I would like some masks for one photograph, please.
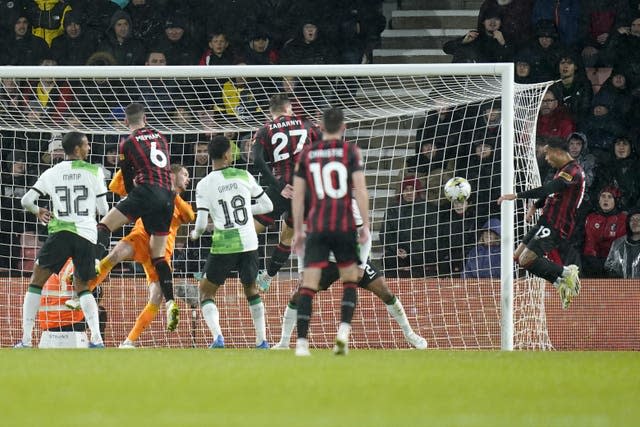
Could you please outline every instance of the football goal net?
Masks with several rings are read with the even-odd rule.
[[[182,197],[195,205],[194,187],[211,170],[206,145],[214,135],[225,134],[233,141],[235,166],[256,173],[250,153],[254,132],[270,118],[268,106],[271,94],[288,92],[295,114],[317,121],[324,108],[337,105],[344,110],[347,125],[346,138],[360,146],[364,159],[372,227],[371,263],[384,272],[386,285],[402,302],[413,330],[428,341],[430,348],[483,349],[551,349],[545,321],[544,283],[519,271],[512,262],[514,244],[526,231],[524,202],[495,204],[500,193],[539,186],[535,145],[535,126],[538,109],[546,85],[514,85],[512,64],[433,64],[423,65],[167,67],[0,67],[0,139],[2,150],[2,224],[0,232],[0,321],[5,325],[0,344],[7,347],[21,339],[21,304],[36,255],[47,234],[47,228],[20,207],[20,198],[44,170],[64,158],[60,143],[63,133],[74,129],[88,134],[91,145],[90,161],[102,165],[108,180],[118,168],[118,142],[129,133],[123,122],[125,106],[134,101],[146,105],[148,124],[165,134],[170,142],[171,162],[185,164],[192,181]],[[173,262],[174,283],[182,314],[177,332],[167,332],[162,312],[139,340],[140,346],[205,347],[212,339],[200,312],[196,277],[201,273],[211,241],[211,231],[195,242],[188,240],[189,225],[178,232]],[[107,312],[105,343],[112,347],[124,340],[148,297],[144,273],[136,263],[126,262],[118,266],[101,286],[100,304]],[[357,348],[407,348],[403,332],[376,296],[360,288],[351,344]],[[223,333],[228,347],[253,347],[255,338],[249,310],[238,280],[231,276],[216,297]],[[291,257],[262,296],[266,307],[268,340],[273,343],[279,339],[282,313],[298,281],[295,255]],[[311,346],[328,347],[333,341],[339,318],[341,285],[316,296],[310,336]],[[443,185],[453,176],[464,177],[472,187],[468,201],[450,203],[443,193]],[[261,263],[267,261],[279,239],[280,222],[260,236]],[[113,245],[131,228],[127,227],[113,234]],[[41,330],[36,329],[34,345]]]

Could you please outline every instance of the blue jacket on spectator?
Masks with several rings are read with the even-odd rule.
[[[500,248],[501,225],[499,220],[493,218],[486,222],[480,232],[478,243],[467,255],[461,278],[500,278],[500,261],[501,253]],[[487,242],[484,237],[486,232],[494,233],[499,237],[496,239],[492,239]]]

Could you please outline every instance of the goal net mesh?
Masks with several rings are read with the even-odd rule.
[[[316,120],[323,109],[333,104],[343,107],[347,123],[346,138],[361,147],[369,193],[373,244],[370,261],[385,272],[387,286],[402,302],[413,330],[427,339],[431,348],[500,349],[500,311],[499,248],[500,234],[513,233],[516,241],[523,236],[525,205],[517,204],[514,230],[499,229],[500,212],[494,201],[500,193],[500,124],[501,108],[501,77],[496,75],[440,75],[329,77],[325,68],[316,77],[274,76],[234,76],[229,68],[230,77],[193,78],[149,77],[124,78],[111,75],[98,78],[3,78],[0,87],[0,140],[2,148],[2,225],[0,237],[0,320],[4,326],[0,344],[5,347],[20,340],[22,302],[36,254],[48,230],[20,207],[20,198],[43,171],[61,159],[60,139],[69,130],[81,130],[89,135],[92,162],[102,164],[108,179],[117,169],[117,144],[128,132],[123,121],[124,107],[132,101],[146,104],[148,123],[169,137],[172,161],[185,165],[191,177],[190,188],[182,198],[195,204],[194,190],[198,181],[209,172],[206,144],[216,134],[226,133],[234,143],[236,166],[253,170],[250,149],[254,132],[269,119],[268,100],[273,93],[288,91],[296,114]],[[139,341],[140,346],[205,347],[212,339],[199,310],[196,278],[208,254],[210,233],[194,243],[187,239],[189,227],[185,225],[178,235],[173,264],[175,285],[182,316],[177,332],[166,332],[163,309]],[[115,346],[125,339],[148,298],[144,274],[139,265],[127,261],[115,269],[102,287],[100,302],[108,314],[105,337],[106,346]],[[535,147],[535,123],[544,85],[515,86],[515,182],[518,189],[539,185]],[[544,284],[514,270],[514,348],[551,349],[545,322]],[[361,288],[353,325],[352,345],[357,348],[407,348],[403,333],[377,297]],[[216,298],[228,347],[253,347],[254,333],[248,306],[236,275],[228,279]],[[279,338],[282,313],[298,280],[296,260],[294,255],[262,296],[266,307],[268,340],[273,343]],[[312,346],[327,347],[332,343],[339,320],[341,288],[338,284],[316,296],[310,336]],[[448,203],[441,189],[452,176],[466,177],[473,190],[468,203]],[[278,223],[260,237],[261,261],[269,257],[278,241]],[[113,235],[113,244],[131,228],[127,227]],[[36,326],[33,339],[36,346],[41,330]]]

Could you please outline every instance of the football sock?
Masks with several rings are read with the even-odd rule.
[[[345,282],[343,289],[343,295],[341,303],[341,322],[344,323],[350,324],[352,319],[355,308],[357,301],[357,283],[353,282]]]
[[[97,225],[97,242],[96,251],[97,249],[96,255],[100,258],[104,258],[108,254],[110,245],[111,231],[105,224],[99,223]]]
[[[92,292],[85,290],[79,293],[79,300],[86,322],[88,325],[91,332],[91,342],[94,344],[99,344],[103,342],[100,332],[98,307]]]
[[[104,281],[114,267],[111,261],[107,258],[109,257],[105,257],[100,260],[98,268],[99,270],[98,276],[94,279],[90,280],[88,283],[88,287],[91,292],[99,285]]]
[[[22,343],[26,345],[31,345],[32,341],[32,334],[34,327],[36,318],[40,304],[42,288],[32,284],[28,288],[23,303],[23,311],[22,315],[23,329]]]
[[[155,304],[148,302],[142,312],[138,316],[134,325],[126,338],[134,343],[138,339],[141,334],[151,323],[159,311],[159,306]]]
[[[290,256],[291,251],[291,247],[279,243],[274,250],[267,266],[267,274],[273,278],[283,266],[285,264],[286,264]]]
[[[386,304],[386,308],[389,314],[391,315],[401,328],[404,334],[407,335],[413,331],[410,325],[404,309],[402,304],[399,299],[394,296],[394,302],[390,304]]]
[[[251,315],[256,333],[256,345],[261,344],[266,338],[266,331],[265,312],[264,305],[259,294],[248,297],[247,298]]]
[[[205,321],[215,340],[217,337],[222,335],[221,328],[219,322],[219,312],[217,307],[215,303],[212,299],[207,299],[202,301],[201,302],[201,310]]]
[[[310,319],[312,311],[312,301],[316,293],[314,290],[302,287],[299,291],[297,318],[297,328],[298,338],[307,338]]]
[[[159,279],[159,283],[164,297],[166,302],[174,300],[174,296],[172,280],[172,275],[171,270],[165,258],[163,256],[158,258],[153,258],[152,263],[158,275]]]
[[[548,260],[548,259],[541,257],[537,257],[534,261],[524,268],[528,271],[539,277],[540,277],[552,283],[554,283],[558,277],[562,275],[563,271],[563,267]]]
[[[281,335],[280,342],[287,344],[291,341],[290,340],[294,327],[295,329],[297,318],[297,306],[291,303],[289,303],[285,309],[283,316]]]

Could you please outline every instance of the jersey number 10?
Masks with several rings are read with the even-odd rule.
[[[347,194],[348,188],[347,180],[348,172],[344,164],[336,161],[332,161],[323,166],[319,163],[309,163],[309,169],[313,178],[314,186],[318,199],[323,199],[327,196],[334,199],[338,199],[343,197]],[[337,179],[335,181],[332,175],[334,172]]]

